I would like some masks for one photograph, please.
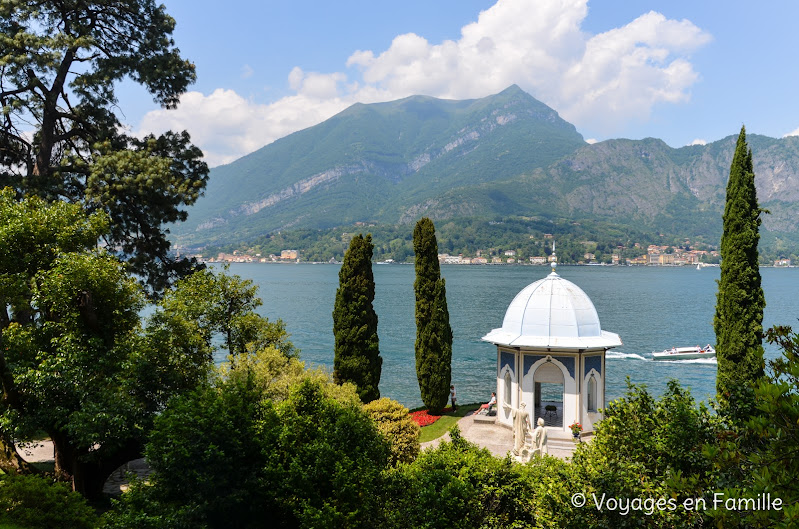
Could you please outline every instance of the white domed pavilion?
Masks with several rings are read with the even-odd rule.
[[[506,312],[502,326],[488,333],[482,339],[497,345],[497,378],[498,422],[510,426],[512,422],[511,410],[524,402],[533,417],[533,425],[540,416],[544,418],[548,429],[566,431],[573,422],[581,422],[584,432],[589,432],[602,417],[598,410],[604,407],[605,381],[605,351],[622,344],[620,337],[614,333],[603,331],[594,305],[582,289],[557,274],[554,269],[548,276],[525,287],[511,302]]]

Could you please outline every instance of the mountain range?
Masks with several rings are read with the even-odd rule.
[[[726,184],[737,133],[713,143],[673,148],[658,139],[629,140],[617,139],[590,144],[555,111],[514,85],[498,94],[479,99],[458,101],[415,96],[387,103],[356,104],[320,124],[289,135],[227,165],[213,168],[205,195],[189,211],[189,220],[172,228],[174,241],[185,247],[247,241],[271,232],[303,228],[324,229],[356,223],[409,224],[426,215],[436,220],[452,218],[526,216],[597,221],[716,242],[720,236]],[[759,202],[771,213],[763,217],[764,242],[795,245],[799,208],[799,137],[773,138],[751,134],[746,137],[753,152]]]

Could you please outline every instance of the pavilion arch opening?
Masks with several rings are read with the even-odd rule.
[[[512,381],[511,376],[509,371],[506,371],[504,379],[504,392],[503,399],[504,405],[508,407],[512,407]]]
[[[592,373],[588,381],[587,388],[587,410],[590,412],[597,412],[597,407],[596,403],[597,401],[597,382],[595,377]]]
[[[547,427],[563,427],[563,415],[565,388],[565,383],[562,371],[551,362],[546,362],[536,369],[534,376],[534,406],[535,412],[534,425],[539,417],[543,418]]]

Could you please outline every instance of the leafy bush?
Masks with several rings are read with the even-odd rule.
[[[400,466],[389,474],[386,501],[386,526],[394,528],[439,528],[518,527],[533,526],[534,515],[529,500],[533,495],[534,483],[525,476],[524,468],[508,458],[495,458],[488,450],[477,447],[461,437],[456,426],[450,432],[452,442],[442,442],[436,449],[424,451],[412,464]]]
[[[158,493],[154,497],[163,502],[196,507],[199,518],[213,527],[245,527],[248,521],[264,516],[269,506],[264,504],[260,484],[264,459],[258,435],[257,423],[267,412],[261,404],[260,394],[247,384],[231,383],[201,390],[192,395],[174,400],[157,420],[146,449],[146,456],[155,473],[150,477]]]
[[[264,474],[268,492],[279,505],[283,515],[284,526],[315,527],[378,527],[381,499],[382,472],[388,468],[389,454],[388,444],[379,433],[373,423],[360,406],[347,406],[325,396],[319,384],[305,380],[294,388],[288,400],[276,406],[273,413],[267,414],[261,426],[260,436],[266,459]]]
[[[346,527],[377,527],[382,473],[388,467],[389,447],[359,404],[343,404],[325,394],[324,383],[313,379],[302,380],[292,388],[287,398],[279,404],[265,398],[254,372],[248,377],[240,375],[186,397],[175,399],[157,420],[147,448],[147,457],[154,471],[150,478],[151,485],[133,488],[107,517],[108,528],[167,528]]]
[[[575,479],[586,496],[629,499],[645,499],[674,498],[678,507],[687,498],[702,497],[710,483],[712,464],[703,454],[704,445],[715,441],[716,429],[710,412],[703,404],[697,407],[689,392],[673,380],[669,381],[667,391],[658,399],[654,399],[643,386],[630,384],[628,379],[628,389],[625,397],[611,402],[606,410],[604,419],[597,427],[593,441],[579,446],[572,460]],[[592,515],[589,525],[607,527],[638,527],[642,524],[652,527],[688,527],[701,526],[703,522],[703,511],[689,511],[679,507],[675,509],[656,509],[648,514],[640,510],[626,513],[622,510],[596,509],[590,499],[586,507],[580,511],[580,516]]]
[[[204,514],[203,509],[193,504],[181,505],[176,502],[166,500],[160,488],[152,484],[141,481],[134,481],[128,490],[117,499],[112,499],[113,509],[103,514],[101,529],[204,529],[208,527],[204,522]],[[236,527],[235,519],[230,527]]]
[[[333,399],[344,405],[361,405],[356,386],[350,382],[334,384],[332,375],[322,367],[308,368],[305,363],[293,357],[288,357],[280,350],[274,347],[266,347],[255,351],[242,353],[222,365],[220,371],[222,377],[230,382],[235,381],[244,384],[254,384],[261,397],[277,403],[286,400],[289,396],[292,387],[308,379],[319,384],[325,396]]]
[[[746,420],[742,422],[742,414],[736,411],[733,416],[739,423],[730,420],[718,445],[707,447],[708,456],[716,465],[719,476],[718,490],[726,498],[768,498],[781,501],[780,508],[733,511],[722,509],[708,513],[718,527],[768,527],[791,528],[799,526],[799,459],[795,456],[799,450],[799,336],[788,326],[778,326],[766,331],[767,340],[780,346],[783,355],[771,361],[766,374],[753,389],[751,397],[736,397],[735,402],[752,402],[754,406]]]
[[[391,463],[394,467],[399,463],[409,463],[415,460],[420,450],[420,427],[411,417],[407,408],[393,400],[385,397],[374,401],[364,406],[364,411],[376,422],[378,431],[390,442]]]
[[[98,519],[94,511],[80,494],[71,491],[67,485],[36,476],[28,475],[9,475],[0,477],[0,523],[11,522],[30,529],[90,529],[97,526]]]

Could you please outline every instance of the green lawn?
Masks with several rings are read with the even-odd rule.
[[[479,403],[460,405],[455,413],[448,413],[444,415],[434,423],[428,426],[421,428],[420,442],[427,442],[438,438],[445,434],[450,429],[463,417],[471,413],[480,407]]]

